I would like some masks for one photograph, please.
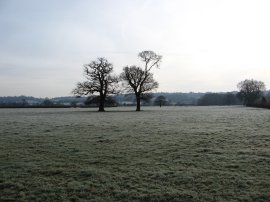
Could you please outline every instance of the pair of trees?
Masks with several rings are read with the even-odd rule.
[[[131,66],[127,66],[123,68],[123,72],[119,76],[113,75],[113,65],[104,58],[99,58],[95,61],[92,61],[91,63],[84,65],[84,71],[87,81],[81,82],[78,83],[76,88],[73,91],[74,94],[79,95],[85,95],[99,93],[99,111],[104,111],[106,97],[111,94],[118,94],[121,90],[118,84],[121,80],[124,88],[122,90],[129,93],[131,92],[135,93],[137,105],[135,110],[140,112],[141,100],[146,93],[158,87],[158,82],[154,80],[152,71],[150,72],[154,67],[159,67],[162,57],[154,52],[152,51],[143,51],[138,54],[139,59],[143,62],[144,66],[143,68],[135,65]]]

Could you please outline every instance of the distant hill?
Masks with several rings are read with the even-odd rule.
[[[30,96],[25,96],[21,95],[23,96],[12,96],[0,97],[0,103],[6,103],[4,104],[13,103],[21,103],[25,102],[32,103],[40,103],[45,99],[41,98],[37,98]]]

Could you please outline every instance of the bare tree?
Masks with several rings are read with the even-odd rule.
[[[100,98],[99,103],[99,111],[105,111],[104,109],[106,96],[110,94],[114,94],[118,93],[117,87],[118,79],[117,77],[112,75],[113,69],[113,65],[106,60],[108,59],[103,58],[99,58],[95,61],[92,61],[91,63],[84,65],[84,73],[87,80],[88,81],[80,82],[78,83],[76,88],[72,91],[75,95],[86,95],[91,94],[98,93]]]
[[[161,106],[166,104],[166,98],[163,96],[161,95],[157,97],[156,98],[154,102],[155,105],[159,105],[161,108]]]
[[[127,66],[123,68],[123,72],[121,73],[120,78],[124,81],[125,85],[127,91],[132,91],[135,93],[137,105],[136,106],[136,111],[140,111],[141,101],[141,100],[144,96],[144,94],[158,87],[158,82],[154,80],[153,75],[154,74],[150,72],[152,68],[157,67],[159,67],[162,57],[162,56],[156,54],[155,52],[151,51],[143,51],[138,54],[139,59],[144,63],[144,69],[140,67],[136,66]]]
[[[243,81],[242,81],[237,84],[238,89],[239,87],[240,92],[238,93],[238,97],[243,101],[244,105],[252,105],[258,99],[263,95],[263,91],[267,90],[266,89],[265,85],[263,82],[254,80],[253,79],[249,80],[247,79]]]

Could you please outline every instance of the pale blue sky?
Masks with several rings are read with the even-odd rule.
[[[45,0],[0,0],[0,96],[17,95],[31,95],[41,97],[49,97],[69,95],[77,82],[83,80],[82,65],[102,55],[115,65],[115,73],[120,73],[125,65],[140,64],[136,54],[143,50],[152,50],[164,56],[160,69],[154,70],[155,77],[160,83],[159,91],[182,92],[231,91],[236,90],[236,84],[246,78],[251,78],[264,81],[269,88],[270,84],[270,11],[270,2],[261,0],[184,0],[87,0]]]

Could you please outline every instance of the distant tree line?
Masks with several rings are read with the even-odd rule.
[[[198,105],[206,106],[207,105],[243,105],[249,107],[253,107],[270,108],[270,96],[269,92],[266,91],[266,88],[264,82],[255,80],[253,79],[247,79],[243,81],[242,81],[237,84],[237,88],[239,89],[239,92],[231,93],[208,93],[204,95],[200,98],[198,100]]]
[[[194,106],[227,105],[240,105],[245,104],[240,96],[239,92],[215,93],[174,93],[165,92],[161,93],[155,93],[149,94],[141,100],[141,105],[146,106],[160,106],[160,101],[162,104],[162,106]],[[76,97],[75,96],[48,98],[37,98],[25,96],[20,96],[0,97],[0,107],[5,108],[18,107],[20,108],[27,107],[27,108],[34,107],[98,107],[99,105],[99,98],[95,94],[90,96],[86,96]],[[105,101],[105,107],[130,106],[136,106],[136,98],[134,94],[121,94],[117,95],[108,96]],[[267,102],[269,105],[270,96],[270,92],[266,90],[262,95],[254,104],[253,106],[261,107],[260,105],[267,107]]]
[[[43,107],[41,106],[47,107],[52,106],[75,107],[99,107],[99,102],[98,95],[91,95],[89,96],[72,96],[49,98],[37,98],[29,96],[16,96],[0,97],[0,107],[8,107],[6,106],[13,107]],[[158,93],[145,93],[141,100],[141,105],[148,106],[159,105],[157,101],[159,98],[161,96],[165,98],[165,102],[164,106],[187,105],[196,105],[198,99],[205,94],[203,93],[192,93],[194,92],[186,93],[182,93],[160,92]],[[132,92],[127,94],[120,94],[108,96],[105,102],[105,107],[126,106],[136,106],[136,97]]]
[[[88,96],[84,102],[85,105],[88,106],[93,106],[91,107],[99,106],[100,100],[100,96],[89,96],[89,98]],[[109,96],[106,96],[104,104],[105,107],[114,107],[118,106],[118,104],[113,97]]]
[[[240,105],[241,103],[241,102],[237,96],[237,94],[235,93],[206,93],[206,94],[202,96],[202,97],[198,99],[197,105],[201,106],[218,105],[220,106],[225,105]]]
[[[64,105],[62,102],[67,99],[69,99],[67,97],[59,98],[55,98],[51,99],[47,98],[37,98],[30,96],[9,96],[7,97],[0,97],[0,108],[58,108],[69,107],[69,105]],[[60,99],[61,101],[59,102],[58,100]]]

